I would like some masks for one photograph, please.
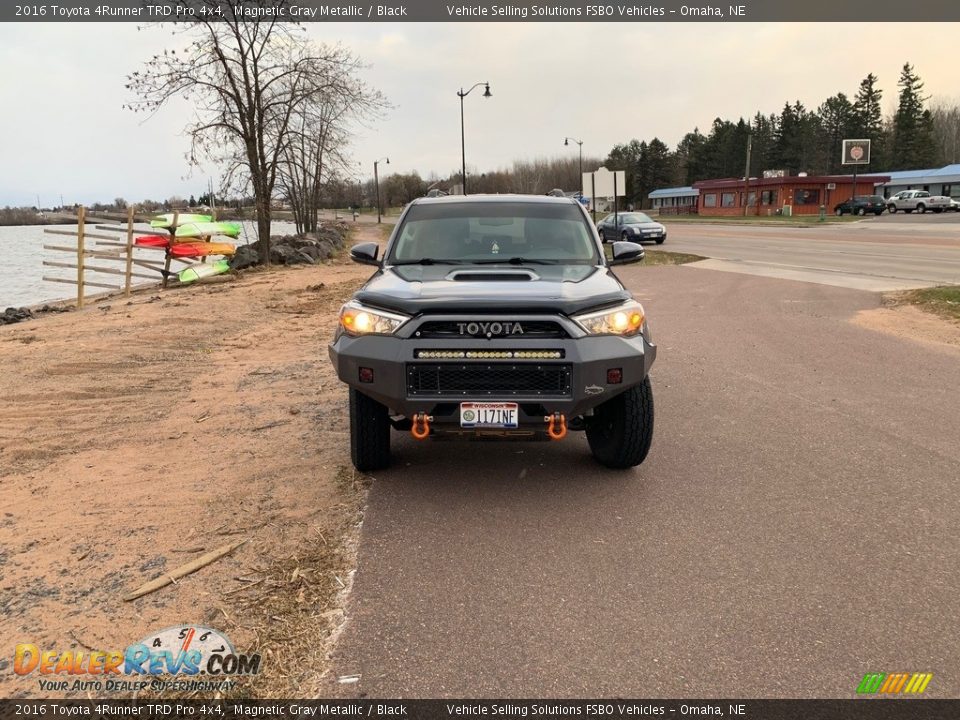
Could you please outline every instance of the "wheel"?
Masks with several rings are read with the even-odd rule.
[[[897,207],[892,204],[888,206],[888,209],[889,213],[894,214],[898,211]]]
[[[878,210],[874,211],[874,214],[879,217],[880,216],[882,215],[883,211],[881,208],[880,210]]]
[[[665,242],[666,238],[664,237],[660,237],[655,240],[656,245],[661,245]]]
[[[924,214],[926,212],[926,208],[925,204],[921,203],[917,203],[919,204],[915,207],[920,214]]]
[[[862,207],[857,209],[856,214],[859,216],[863,216],[866,214],[866,210]]]
[[[390,463],[390,423],[387,407],[351,388],[349,405],[350,413],[350,433],[351,459],[357,470],[365,472],[387,468]]]
[[[606,242],[604,230],[599,228],[598,232],[601,243],[605,243]]]
[[[641,464],[647,456],[652,442],[654,425],[654,403],[650,381],[648,376],[641,385],[634,387],[598,406],[586,430],[587,440],[592,453],[598,462],[610,468],[627,469]]]
[[[843,215],[844,214],[842,208],[839,207],[835,209],[835,213],[838,217]]]
[[[627,241],[629,240],[629,236],[627,232],[623,231],[621,234],[621,240],[623,241]]]

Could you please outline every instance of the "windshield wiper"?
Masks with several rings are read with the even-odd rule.
[[[394,266],[413,265],[445,265],[464,264],[465,261],[453,259],[435,259],[427,257],[421,259],[394,261],[390,264]]]
[[[557,264],[561,261],[550,259],[533,259],[514,256],[514,257],[499,259],[480,259],[472,261],[472,264],[508,264],[515,265],[530,264],[553,265]]]

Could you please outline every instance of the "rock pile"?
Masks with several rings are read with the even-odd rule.
[[[33,314],[28,308],[24,307],[19,308],[9,307],[0,315],[0,325],[17,323],[32,318]]]
[[[271,264],[316,264],[336,255],[343,247],[348,226],[345,222],[329,223],[322,223],[316,232],[294,235],[279,236],[271,238],[270,259]],[[241,269],[258,264],[260,259],[260,241],[254,243],[237,247],[236,252],[230,261],[231,270]]]

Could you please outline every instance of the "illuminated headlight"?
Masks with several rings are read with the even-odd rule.
[[[356,336],[371,334],[378,334],[387,335],[392,334],[410,317],[366,307],[355,301],[347,302],[341,309],[339,319],[341,328],[349,335]]]
[[[644,326],[645,316],[644,310],[641,304],[635,301],[629,301],[617,307],[601,311],[574,316],[574,320],[588,333],[592,335],[600,335],[609,334],[629,337],[638,334]]]

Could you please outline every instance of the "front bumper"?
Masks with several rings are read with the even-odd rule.
[[[389,408],[392,415],[410,418],[419,412],[433,416],[436,424],[459,423],[459,403],[463,401],[505,401],[519,403],[519,425],[543,427],[544,414],[561,413],[570,419],[587,414],[595,407],[643,381],[656,358],[656,345],[651,342],[647,332],[631,338],[582,335],[578,337],[539,339],[496,338],[440,339],[415,338],[413,330],[402,328],[400,334],[392,336],[372,335],[357,337],[341,334],[329,347],[329,354],[340,380]],[[496,389],[480,394],[432,394],[410,386],[410,368],[422,363],[481,368],[489,374],[501,367],[507,372],[520,366],[563,365],[569,368],[569,385],[562,397],[515,390],[498,395]],[[545,360],[517,358],[505,359],[481,359],[425,360],[417,355],[426,351],[451,351],[498,352],[560,351],[563,359]],[[621,383],[608,383],[608,370],[621,370]],[[575,324],[563,318],[574,334]],[[361,367],[365,376],[371,382],[361,382]]]

